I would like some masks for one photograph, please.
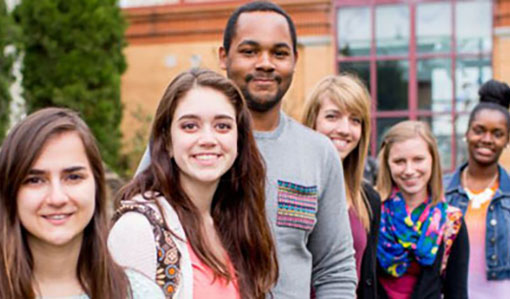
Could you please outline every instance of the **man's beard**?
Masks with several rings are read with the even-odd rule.
[[[262,113],[266,112],[270,110],[280,103],[285,93],[281,88],[277,87],[277,92],[274,96],[267,99],[263,100],[251,94],[248,88],[249,82],[254,79],[254,75],[248,74],[245,79],[246,84],[241,90],[245,99],[247,103],[248,108],[256,112]],[[277,76],[274,79],[279,85],[282,81],[281,77]]]

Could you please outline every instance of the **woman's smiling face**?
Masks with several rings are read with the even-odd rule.
[[[509,139],[506,118],[501,111],[489,109],[484,109],[477,112],[470,125],[466,134],[466,138],[468,147],[469,158],[482,165],[488,165],[497,163],[504,148],[508,143]]]
[[[73,242],[81,242],[84,230],[93,217],[95,207],[96,185],[89,161],[81,138],[76,132],[72,131],[58,134],[47,140],[42,149],[40,154],[26,176],[17,194],[17,212],[21,223],[28,234],[27,238],[30,245],[35,242],[48,244],[54,246],[63,246]]]
[[[315,125],[315,129],[319,132],[329,137],[332,141],[339,155],[342,160],[350,154],[358,145],[361,138],[362,128],[362,121],[361,117],[348,111],[341,111],[338,107],[328,96],[324,96],[321,102]]]
[[[235,108],[226,95],[215,89],[207,87],[196,87],[189,91],[180,99],[174,114],[171,126],[171,154],[180,170],[181,183],[217,183],[221,177],[231,168],[237,156],[237,144],[238,134]]]

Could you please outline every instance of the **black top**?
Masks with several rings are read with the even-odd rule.
[[[440,270],[444,249],[444,241],[441,245],[435,260],[433,264],[429,266],[420,265],[421,271],[413,292],[411,299],[447,299],[456,298],[463,299],[468,298],[467,291],[467,283],[469,256],[469,243],[467,229],[462,217],[462,223],[458,234],[451,248],[450,257],[449,255],[444,278],[440,274]],[[388,298],[383,286],[379,284],[378,289],[380,298]],[[385,275],[382,268],[378,267],[378,275]]]
[[[369,299],[378,298],[377,291],[376,264],[376,253],[381,211],[381,201],[377,192],[368,183],[364,183],[362,186],[367,198],[371,213],[370,231],[367,235],[367,244],[362,258],[360,278],[357,289],[357,299]]]

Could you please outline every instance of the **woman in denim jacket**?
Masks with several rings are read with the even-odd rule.
[[[500,155],[509,142],[510,118],[508,110],[510,99],[510,88],[506,84],[491,80],[483,85],[479,92],[481,97],[480,102],[471,113],[466,134],[466,138],[468,150],[468,162],[463,165],[449,178],[445,178],[446,186],[446,198],[449,203],[460,208],[464,215],[468,231],[471,251],[470,255],[468,284],[470,298],[505,298],[510,292],[510,179],[507,173],[498,163]]]

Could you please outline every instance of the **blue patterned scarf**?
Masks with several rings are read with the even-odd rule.
[[[443,236],[447,215],[446,216],[447,205],[443,200],[435,205],[430,203],[430,198],[410,212],[401,193],[396,188],[387,200],[382,204],[382,208],[379,239],[377,249],[377,257],[380,264],[387,273],[395,277],[399,277],[406,273],[409,266],[412,260],[416,260],[421,265],[432,265],[435,259]]]

